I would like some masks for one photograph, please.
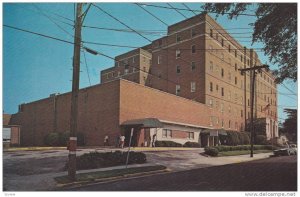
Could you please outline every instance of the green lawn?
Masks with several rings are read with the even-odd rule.
[[[120,169],[105,171],[92,172],[88,173],[77,174],[76,177],[76,182],[85,182],[94,181],[97,179],[109,178],[121,176],[138,173],[155,171],[159,170],[163,170],[167,168],[166,167],[161,165],[154,165],[156,166],[152,166],[138,167],[134,168]],[[69,183],[73,182],[69,180],[68,177],[69,176],[63,176],[59,177],[56,177],[55,180],[58,183],[63,184]]]
[[[228,151],[220,152],[218,153],[218,157],[227,156],[243,155],[250,154],[250,150],[240,150],[238,151]],[[254,150],[254,154],[261,153],[265,153],[272,152],[272,150]]]

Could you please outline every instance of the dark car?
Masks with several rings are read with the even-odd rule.
[[[298,145],[294,144],[289,145],[288,143],[286,148],[284,148],[278,149],[273,151],[274,155],[277,156],[283,156],[296,155],[297,153],[297,146]]]

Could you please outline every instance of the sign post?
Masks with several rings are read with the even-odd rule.
[[[133,134],[134,128],[131,128],[130,138],[129,143],[127,156],[126,163],[126,169],[127,169],[129,157],[131,144]]]

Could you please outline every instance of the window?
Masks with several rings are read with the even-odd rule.
[[[228,112],[231,113],[231,106],[229,104],[228,108]]]
[[[243,110],[241,110],[241,117],[243,117]]]
[[[229,70],[228,75],[228,80],[231,81],[231,72]]]
[[[213,126],[213,116],[210,116],[210,126]]]
[[[228,124],[228,128],[231,128],[231,121],[229,120]]]
[[[235,85],[237,85],[237,77],[235,77]]]
[[[237,63],[235,63],[235,71],[237,71]]]
[[[192,53],[196,53],[196,45],[192,45]]]
[[[210,67],[209,68],[210,72],[213,72],[213,63],[214,62],[210,61]]]
[[[209,99],[209,105],[212,109],[213,105],[213,99]]]
[[[191,92],[195,92],[196,88],[196,83],[195,82],[191,82]]]
[[[157,63],[160,64],[161,62],[161,57],[162,56],[158,55]]]
[[[250,100],[248,99],[247,98],[248,106],[250,106]]]
[[[191,69],[192,71],[195,70],[195,66],[196,68],[195,62],[191,62]]]
[[[172,138],[172,130],[168,129],[163,129],[162,133],[162,137],[165,138]]]
[[[180,85],[176,85],[176,95],[179,95],[180,93]]]
[[[224,120],[222,118],[221,125],[223,129],[224,127]]]
[[[188,132],[188,138],[190,139],[194,139],[194,132]]]
[[[179,58],[180,58],[181,53],[179,49],[177,49],[176,52],[176,59]]]
[[[228,91],[228,100],[231,100],[231,91]]]
[[[216,33],[216,40],[218,40],[218,33]]]
[[[231,45],[228,45],[228,51],[231,52]]]
[[[180,73],[181,72],[180,65],[177,65],[176,68],[176,73]]]
[[[222,67],[221,72],[221,76],[223,79],[224,75],[224,69]]]
[[[218,93],[218,89],[219,89],[217,84],[216,86],[216,90]]]
[[[120,66],[118,61],[114,63],[116,64],[115,65],[118,67]]]
[[[224,96],[224,88],[222,86],[221,91],[221,96]]]
[[[213,92],[213,84],[214,83],[210,82],[210,92]]]
[[[210,37],[213,37],[213,31],[214,30],[210,29]]]
[[[180,42],[181,41],[181,37],[177,34],[176,35],[176,42]]]
[[[129,65],[127,63],[125,66],[124,74],[128,74],[129,69]]]
[[[222,37],[221,44],[223,48],[224,46],[224,39]]]
[[[216,73],[219,73],[219,66],[217,65],[215,65],[215,69]]]
[[[195,29],[191,29],[191,37],[194,37],[196,34]]]
[[[132,57],[132,63],[135,63],[135,57]]]
[[[240,57],[240,61],[243,62],[243,56],[241,55]]]
[[[235,50],[235,57],[237,57],[237,50]]]

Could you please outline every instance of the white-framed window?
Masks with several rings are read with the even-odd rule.
[[[176,85],[176,95],[179,95],[180,93],[180,85]]]
[[[161,64],[161,56],[159,54],[157,57],[157,64]]]
[[[180,58],[181,54],[180,50],[178,48],[176,51],[176,59],[179,58]]]
[[[213,99],[209,99],[209,105],[212,109],[213,105]]]
[[[188,132],[188,139],[194,139],[194,132]]]
[[[162,137],[165,138],[172,138],[172,130],[168,129],[163,129],[162,132]]]
[[[191,82],[191,92],[195,92],[196,90],[196,83],[195,82]]]

